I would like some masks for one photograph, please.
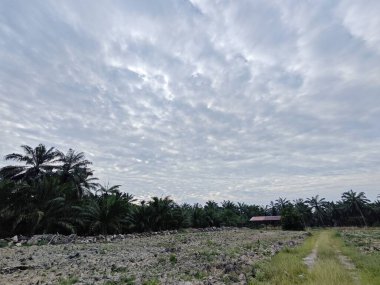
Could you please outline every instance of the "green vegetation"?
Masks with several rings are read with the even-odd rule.
[[[171,254],[169,258],[169,260],[173,265],[177,263],[177,258],[175,254]]]
[[[338,285],[342,284],[349,285],[359,284],[366,285],[380,284],[380,256],[379,252],[370,252],[364,253],[355,246],[351,234],[351,230],[341,234],[331,230],[325,230],[323,231],[315,231],[313,236],[307,239],[305,243],[301,246],[293,249],[285,249],[269,261],[259,264],[255,269],[255,278],[251,279],[249,284],[254,285],[264,285],[275,284],[282,285],[294,284],[313,285],[323,284],[330,285]],[[312,261],[309,269],[304,262],[304,258],[310,254],[314,249],[316,252],[316,259]],[[370,236],[377,231],[365,230],[361,230]]]
[[[161,284],[158,279],[149,279],[151,280],[147,280],[142,283],[144,285],[159,285]]]
[[[305,280],[305,274],[307,274],[307,268],[302,259],[307,256],[312,251],[317,239],[318,239],[319,234],[309,237],[301,246],[291,249],[287,248],[268,261],[258,264],[254,269],[255,278],[250,280],[251,285],[259,285],[274,284],[272,285],[302,284]]]
[[[298,199],[292,203],[284,198],[279,198],[266,207],[225,201],[220,205],[213,201],[209,201],[203,206],[199,204],[192,205],[186,204],[178,205],[168,197],[161,198],[153,197],[148,201],[143,201],[137,204],[132,194],[122,193],[119,189],[120,185],[110,186],[103,186],[97,183],[94,173],[90,168],[91,162],[87,160],[82,152],[77,152],[71,149],[66,153],[40,144],[34,148],[25,145],[21,147],[24,153],[13,153],[5,156],[6,161],[16,161],[19,165],[9,165],[0,169],[0,238],[19,234],[28,235],[46,233],[58,233],[65,234],[76,233],[81,235],[94,234],[111,234],[180,229],[189,227],[254,226],[248,221],[252,216],[265,215],[283,215],[283,229],[301,230],[308,226],[371,226],[380,224],[380,201],[370,202],[363,192],[357,193],[351,190],[342,194],[342,200],[335,203],[316,196],[306,200]]]
[[[342,249],[343,254],[347,255],[353,262],[359,271],[360,275],[361,284],[364,285],[380,284],[380,229],[351,229],[339,232],[339,236],[343,238],[345,246]]]
[[[285,207],[282,211],[282,217],[281,222],[283,231],[284,230],[304,230],[305,226],[302,220],[301,214],[297,211],[293,205],[292,205]]]
[[[74,277],[71,277],[66,279],[62,279],[59,281],[59,285],[70,285],[74,284],[78,282],[78,278]]]

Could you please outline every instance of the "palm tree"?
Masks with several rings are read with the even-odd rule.
[[[13,212],[12,231],[23,234],[50,233],[54,232],[69,233],[76,232],[73,221],[76,220],[75,215],[75,210],[71,203],[65,199],[66,193],[70,192],[71,184],[62,184],[56,176],[45,176],[38,180],[35,180],[23,186],[21,190],[15,192],[12,198],[9,208]]]
[[[370,201],[367,197],[366,197],[364,192],[357,193],[352,190],[345,192],[342,194],[342,198],[344,209],[345,210],[349,212],[351,211],[351,212],[356,210],[360,215],[362,219],[365,226],[367,226],[366,220],[363,214],[363,211],[366,207]]]
[[[324,224],[324,219],[326,207],[328,203],[325,200],[325,198],[319,198],[319,195],[316,195],[316,196],[306,199],[305,203],[309,204],[309,205],[319,221],[320,221],[323,226]]]
[[[133,230],[139,232],[150,231],[152,222],[151,221],[151,213],[150,209],[144,200],[140,202],[140,205],[133,205],[132,211],[129,217],[133,227]]]
[[[295,208],[301,216],[302,218],[302,220],[305,226],[309,224],[312,216],[311,210],[307,203],[302,199],[297,199],[295,200],[294,201],[294,206]]]
[[[208,225],[209,226],[220,226],[221,221],[220,218],[220,209],[218,205],[215,201],[210,201],[207,201],[204,207],[205,220],[206,218]]]
[[[105,185],[99,185],[99,187],[96,191],[95,193],[97,194],[100,193],[101,195],[106,194],[114,194],[121,193],[119,189],[121,186],[122,185],[117,185],[109,186],[109,184]]]
[[[14,201],[15,194],[20,186],[13,181],[0,179],[0,238],[12,236],[12,231],[13,221],[15,216],[15,212]]]
[[[222,215],[222,221],[225,226],[237,226],[241,221],[240,214],[239,216],[238,208],[234,202],[228,200],[222,202],[222,210],[223,208]]]
[[[89,232],[94,234],[99,233],[104,234],[117,233],[121,233],[124,229],[128,229],[130,224],[128,219],[130,210],[130,205],[123,200],[121,193],[105,193],[100,196],[96,196],[89,199],[87,203],[84,207],[81,215],[87,224],[89,228]]]
[[[0,169],[0,176],[17,181],[30,181],[28,180],[39,178],[44,175],[53,172],[57,167],[59,152],[54,149],[54,147],[47,149],[43,144],[39,144],[34,150],[31,146],[23,145],[20,147],[23,149],[25,154],[12,153],[5,156],[5,160],[12,160],[25,163],[25,166],[7,166]]]
[[[89,162],[91,161],[86,160],[83,152],[76,153],[73,149],[69,149],[69,151],[65,154],[59,151],[59,162],[63,164],[60,167],[59,172],[61,179],[63,183],[72,182],[75,186],[76,191],[75,195],[77,199],[83,197],[85,190],[89,190],[95,188],[98,184],[93,182],[96,178],[90,178],[93,174],[92,170],[88,166],[93,163]]]
[[[276,208],[280,211],[280,213],[288,206],[291,204],[290,201],[285,198],[280,197],[274,202],[276,202],[275,204]]]
[[[265,215],[277,216],[279,214],[276,205],[272,200],[270,203],[270,206],[267,206],[266,209]]]
[[[172,209],[174,208],[175,204],[173,200],[171,200],[168,196],[164,198],[152,197],[152,200],[148,202],[148,204],[151,210],[152,219],[151,219],[154,223],[152,226],[153,229],[158,230],[167,230],[172,221]]]
[[[192,227],[199,228],[203,228],[208,226],[208,225],[204,209],[200,204],[197,203],[193,205],[191,211],[191,223]]]

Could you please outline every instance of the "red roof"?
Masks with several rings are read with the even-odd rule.
[[[279,221],[281,220],[281,216],[255,216],[251,218],[250,221],[254,222],[271,221]]]

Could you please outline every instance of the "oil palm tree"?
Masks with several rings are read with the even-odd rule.
[[[302,220],[305,226],[309,224],[312,216],[311,209],[308,205],[303,199],[297,199],[295,200],[294,201],[294,206],[295,208],[301,216],[302,218]]]
[[[26,165],[18,166],[7,166],[0,169],[0,176],[17,181],[28,181],[42,177],[45,174],[51,173],[58,168],[57,164],[59,156],[59,152],[54,149],[54,147],[47,149],[43,144],[39,144],[35,149],[27,145],[23,145],[20,147],[24,150],[24,154],[15,153],[9,154],[5,156],[5,160],[11,160],[24,163]]]
[[[276,208],[279,210],[280,214],[285,208],[291,204],[290,201],[285,198],[279,197],[276,201],[275,199],[275,204]]]
[[[93,172],[88,166],[93,163],[89,162],[91,161],[86,160],[83,152],[76,152],[70,148],[66,154],[59,152],[59,158],[58,160],[61,164],[58,171],[60,176],[63,183],[71,182],[75,187],[75,195],[77,199],[82,198],[86,190],[88,191],[96,187],[98,185],[94,181],[98,179],[92,178]]]
[[[12,228],[15,232],[24,234],[49,233],[55,232],[68,233],[76,232],[73,221],[75,220],[75,211],[73,206],[65,197],[70,190],[71,184],[62,184],[56,176],[46,176],[41,179],[32,181],[26,185],[19,191],[15,192],[10,207],[13,212],[13,217]]]
[[[93,234],[99,233],[102,234],[109,234],[120,233],[128,229],[130,225],[128,217],[129,217],[130,205],[123,200],[122,194],[118,192],[112,193],[105,193],[100,196],[94,196],[88,200],[86,204],[83,208],[81,216],[84,220],[88,227],[89,232]]]
[[[209,227],[210,226],[220,226],[221,221],[220,216],[220,209],[218,205],[215,201],[207,201],[204,207],[205,220],[206,218]]]
[[[269,206],[266,207],[266,210],[265,215],[276,216],[279,214],[278,208],[276,206],[275,202],[271,201]]]
[[[152,219],[151,220],[153,221],[152,228],[155,230],[164,230],[168,229],[168,225],[171,223],[172,215],[172,209],[174,208],[175,204],[173,200],[171,200],[168,196],[164,198],[152,197],[152,200],[148,202],[148,204],[151,210]]]
[[[325,198],[319,198],[319,195],[316,195],[316,196],[306,199],[305,203],[307,203],[311,208],[318,221],[323,225],[324,225],[324,218],[326,214],[326,208],[329,202],[325,201]]]
[[[146,201],[142,200],[144,201],[140,201],[140,205],[133,205],[132,210],[128,217],[132,224],[133,228],[133,230],[138,232],[151,231],[152,218],[151,211],[150,207],[147,205]]]
[[[345,192],[342,195],[343,209],[347,212],[353,212],[357,211],[360,215],[365,226],[367,226],[367,223],[364,215],[363,212],[366,208],[369,202],[371,202],[367,198],[364,192],[357,193],[352,190]]]

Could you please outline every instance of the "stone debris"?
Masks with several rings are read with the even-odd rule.
[[[129,284],[123,281],[127,278],[132,278],[136,285],[142,284],[151,280],[157,280],[162,284],[172,285],[183,284],[215,285],[220,284],[247,284],[257,273],[254,265],[259,261],[267,259],[285,247],[292,247],[301,243],[307,235],[303,232],[261,231],[244,228],[230,228],[175,231],[135,234],[85,237],[57,235],[37,235],[29,238],[18,236],[6,240],[13,245],[0,248],[0,284],[27,285],[59,284],[63,280],[76,279],[78,285],[87,284],[102,285],[108,282],[112,284]],[[15,243],[22,243],[21,247],[16,247]]]

